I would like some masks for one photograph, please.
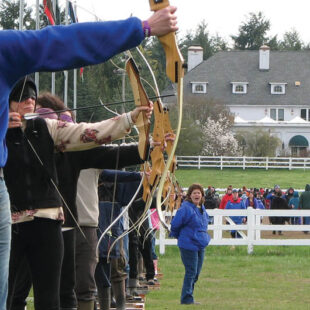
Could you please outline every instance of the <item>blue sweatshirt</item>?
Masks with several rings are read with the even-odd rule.
[[[57,71],[64,70],[97,64],[105,61],[119,53],[139,45],[144,38],[141,22],[138,18],[133,17],[122,21],[101,22],[87,23],[79,23],[66,26],[50,26],[38,31],[0,30],[0,115],[0,168],[5,165],[7,157],[7,149],[5,143],[5,136],[8,124],[8,100],[11,90],[16,82],[25,75],[35,72],[48,71]]]
[[[178,246],[185,249],[189,250],[196,251],[200,250],[204,248],[208,245],[210,241],[210,237],[207,232],[208,226],[208,218],[209,218],[204,206],[202,206],[203,213],[201,215],[201,210],[192,203],[188,201],[184,201],[181,206],[176,213],[176,214],[171,223],[171,229],[170,236],[174,237],[178,239]]]
[[[239,197],[236,201],[233,200],[228,202],[225,208],[226,209],[246,209],[246,208],[243,202]],[[234,222],[234,223],[238,225],[242,224],[243,220],[246,217],[244,216],[230,216],[230,217]]]

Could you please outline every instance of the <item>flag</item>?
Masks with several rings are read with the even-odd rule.
[[[84,78],[83,74],[84,72],[84,68],[82,67],[81,66],[80,70],[79,74],[80,72],[80,77],[82,81],[83,82],[84,82]]]
[[[71,23],[76,23],[78,22],[77,17],[75,12],[71,1],[69,1],[69,8],[68,13],[71,20]]]
[[[48,19],[51,25],[55,25],[55,19],[53,10],[53,6],[51,0],[43,0],[44,10],[44,12]]]

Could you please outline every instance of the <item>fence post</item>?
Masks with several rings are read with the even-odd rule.
[[[219,240],[219,231],[220,229],[216,227],[221,223],[219,221],[220,215],[216,214],[214,216],[213,225],[214,223],[213,239],[215,240]],[[213,210],[218,210],[218,208],[217,208]]]
[[[256,214],[255,217],[255,224],[256,226],[260,226],[261,224],[261,218],[262,218],[261,216]],[[261,238],[261,231],[260,229],[256,229],[255,232],[255,240],[260,240]]]
[[[292,170],[292,159],[290,156],[289,161],[289,170]]]
[[[159,240],[159,247],[160,253],[161,255],[165,254],[165,236],[166,232],[165,229],[161,223],[160,223]]]
[[[266,157],[266,170],[268,170],[269,161],[269,157]]]
[[[248,251],[247,249],[248,254],[253,254],[254,248],[253,249],[254,234],[255,228],[254,230],[255,221],[255,217],[254,210],[252,207],[248,207],[247,211],[248,211],[247,221],[248,229],[247,235],[248,237]]]
[[[200,163],[201,157],[200,159],[201,156],[199,154],[198,159],[198,169],[200,169],[200,167],[201,161]]]
[[[220,169],[223,170],[223,156],[220,156]]]

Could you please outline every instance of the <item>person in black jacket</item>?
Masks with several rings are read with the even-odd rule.
[[[286,199],[282,197],[282,191],[278,191],[272,200],[270,209],[273,210],[289,209],[288,203],[287,203]],[[287,217],[280,217],[276,216],[278,217],[270,217],[270,221],[272,225],[283,225],[287,219]],[[282,235],[282,231],[278,231],[278,235]],[[276,231],[273,231],[273,234],[276,234]]]

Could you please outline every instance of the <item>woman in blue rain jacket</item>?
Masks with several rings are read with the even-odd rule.
[[[203,187],[199,184],[194,184],[189,187],[186,197],[186,199],[182,204],[171,223],[171,231],[170,236],[174,237],[178,239],[178,246],[180,250],[181,258],[185,268],[185,273],[181,296],[181,304],[195,304],[193,296],[194,286],[198,279],[202,267],[205,251],[205,247],[209,244],[210,238],[207,232],[208,226],[208,221],[209,217],[203,204],[204,200],[204,192]]]

